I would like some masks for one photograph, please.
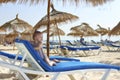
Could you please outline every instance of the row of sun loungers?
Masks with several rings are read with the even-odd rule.
[[[102,44],[107,47],[107,51],[118,51],[116,52],[120,51],[120,44],[108,41],[103,41]]]
[[[98,55],[101,51],[101,47],[96,45],[92,45],[88,44],[90,45],[87,44],[85,45],[81,43],[78,41],[76,44],[71,42],[72,41],[66,40],[66,44],[59,45],[55,46],[57,45],[54,46],[53,44],[49,44],[52,46],[50,46],[50,50],[52,50],[56,53],[65,54],[63,55],[69,56],[73,56],[77,54],[78,55],[83,56],[94,55]],[[46,49],[46,47],[43,48]]]

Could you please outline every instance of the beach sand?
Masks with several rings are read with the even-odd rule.
[[[98,55],[92,55],[85,57],[86,56],[78,57],[72,57],[75,58],[80,59],[80,61],[99,62],[108,64],[112,64],[119,65],[120,67],[120,52],[111,52],[106,51],[102,52]],[[14,76],[16,75],[13,74],[9,74],[9,70],[10,69],[6,68],[0,66],[0,80],[16,80]],[[95,70],[97,71],[89,71],[85,73],[88,80],[100,80],[101,78],[104,73],[103,71],[97,70],[99,71]],[[120,71],[112,70],[107,79],[108,80],[120,80]],[[12,46],[6,46],[0,45],[0,50],[3,51],[16,54],[18,52],[16,48],[15,49],[14,51]],[[85,79],[86,78],[82,79],[82,74],[80,73],[74,73],[73,76],[74,76],[76,80],[87,80]],[[68,76],[64,75],[61,74],[58,78],[57,80],[70,80]],[[49,79],[53,76],[46,77],[46,75],[41,76],[38,80],[51,80]],[[101,48],[106,49],[106,47],[103,47]]]

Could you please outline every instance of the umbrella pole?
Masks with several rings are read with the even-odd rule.
[[[58,27],[57,23],[56,22],[55,20],[55,26],[56,26],[58,31],[56,32],[58,32],[59,44],[61,45],[60,33]]]
[[[47,28],[47,55],[49,58],[49,35],[50,23],[50,5],[51,1],[49,0],[48,1],[47,14],[48,21]]]
[[[102,41],[102,34],[100,36]]]

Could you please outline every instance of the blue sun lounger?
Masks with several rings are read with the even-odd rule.
[[[89,62],[73,61],[65,61],[58,63],[54,66],[49,66],[34,49],[30,43],[31,42],[29,42],[25,40],[16,40],[16,43],[15,43],[17,47],[21,52],[22,56],[23,54],[22,62],[20,63],[23,63],[25,59],[27,60],[29,64],[33,65],[33,66],[24,68],[24,65],[20,64],[22,65],[18,66],[3,62],[0,62],[0,66],[7,67],[10,69],[18,71],[23,77],[26,80],[30,80],[30,79],[26,74],[26,73],[30,74],[45,75],[54,75],[52,79],[50,80],[57,80],[57,78],[59,75],[60,74],[65,74],[69,75],[70,79],[71,77],[72,79],[73,80],[73,78],[72,74],[80,71],[89,70],[107,70],[105,74],[101,79],[103,80],[107,80],[106,79],[111,69],[112,70],[120,70],[120,66],[106,64],[93,62]]]
[[[20,61],[20,59],[21,61],[23,57],[24,56],[15,54],[11,53],[13,54],[1,51],[0,52],[0,58],[3,58],[4,55],[4,59],[6,56],[9,60],[9,62],[16,60]],[[66,61],[81,61],[79,59],[75,59],[62,56],[50,56],[50,60],[56,59]],[[25,61],[26,61],[26,60],[25,59]]]
[[[69,46],[77,46],[77,45],[68,40],[66,40],[66,41]]]
[[[60,47],[61,49],[65,49],[68,50],[69,54],[73,54],[73,52],[79,51],[83,51],[85,56],[86,56],[92,53],[94,54],[98,54],[97,55],[101,52],[101,47],[97,46],[85,46],[79,47],[67,46],[61,45]],[[94,53],[94,50],[98,50],[98,52],[96,53]]]
[[[108,42],[106,41],[102,43],[106,46],[108,47],[106,48],[110,51],[120,51],[120,45],[117,45],[111,42]]]
[[[15,54],[8,53],[6,52],[0,51],[0,56],[2,56],[6,57],[10,59],[13,59],[14,60],[17,55]],[[17,58],[17,60],[22,60],[22,56],[20,54]]]

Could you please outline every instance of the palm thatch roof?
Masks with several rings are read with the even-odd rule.
[[[21,32],[15,31],[12,32],[5,36],[7,38],[11,38],[12,37],[16,38],[19,34]]]
[[[65,35],[65,33],[62,29],[54,27],[51,27],[50,30],[50,36],[56,36],[61,35]],[[41,32],[46,33],[47,33],[47,30],[45,30]],[[59,32],[59,33],[58,34],[58,32]]]
[[[64,36],[65,34],[65,32],[61,29],[56,26],[57,27],[51,27],[49,31],[50,31],[50,35],[48,36],[58,36],[60,45],[61,45],[61,42],[60,35]],[[43,33],[47,33],[47,30],[44,30]]]
[[[32,37],[33,33],[33,29],[29,29],[31,30],[25,30],[25,31],[21,33],[21,39],[28,40],[28,41],[32,41],[33,40]]]
[[[95,31],[102,35],[104,35],[108,33],[110,31],[108,30],[107,29],[102,27],[98,24],[97,26],[100,27],[95,30]]]
[[[35,33],[34,32],[32,27],[31,29],[23,31],[21,34],[22,35],[27,35]]]
[[[58,11],[54,8],[53,4],[51,4],[52,10],[50,13],[50,24],[55,24],[64,22],[63,23],[70,21],[72,21],[77,19],[79,18],[75,15],[65,12]],[[48,19],[48,15],[44,16],[35,26],[34,29],[37,29],[43,27],[43,25],[47,25]]]
[[[0,28],[1,29],[8,31],[11,31],[15,30],[20,32],[21,31],[28,30],[32,28],[32,26],[28,23],[27,22],[22,20],[18,18],[18,14],[17,14],[15,19],[9,21],[2,25]]]
[[[17,1],[15,0],[0,0],[0,3],[5,3],[12,2],[13,3]]]
[[[113,1],[113,0],[60,0],[63,1],[63,3],[67,3],[67,2],[73,3],[73,2],[77,4],[79,4],[81,2],[82,3],[82,2],[85,2],[86,4],[90,4],[94,6],[101,5],[108,2]],[[0,3],[8,3],[8,2],[15,3],[16,2],[16,3],[26,3],[29,2],[30,4],[37,4],[41,2],[45,2],[46,0],[0,0]],[[48,0],[47,0],[48,1]],[[59,1],[59,0],[58,1]]]
[[[114,35],[120,35],[120,21],[108,34],[109,36]]]
[[[90,26],[90,25],[86,23],[82,23],[82,24],[71,28],[71,30],[77,31],[75,32],[77,33],[81,32],[79,33],[83,32],[82,33],[81,35],[86,36],[98,36],[98,33],[91,27]]]
[[[75,36],[73,37],[78,36],[79,38],[82,34],[83,36],[83,33],[79,31],[80,32],[75,31],[71,31],[71,32],[66,35],[69,36]]]
[[[0,29],[0,32],[5,32],[5,30],[4,29]]]

